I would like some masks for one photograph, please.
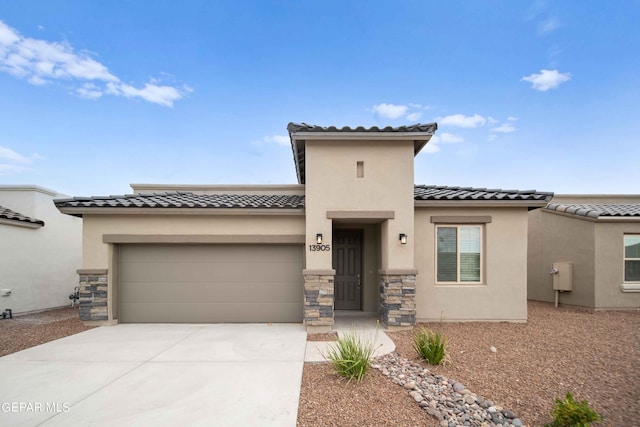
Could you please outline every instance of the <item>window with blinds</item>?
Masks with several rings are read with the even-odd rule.
[[[624,235],[624,282],[640,282],[640,235]]]
[[[438,283],[480,283],[482,276],[482,226],[458,225],[436,226],[437,238],[436,262],[437,270],[436,275]]]

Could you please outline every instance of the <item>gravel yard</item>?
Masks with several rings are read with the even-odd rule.
[[[553,308],[553,304],[530,302],[528,323],[435,323],[426,326],[442,331],[446,335],[450,362],[447,366],[433,367],[420,363],[435,373],[464,384],[471,391],[513,411],[526,425],[541,426],[552,420],[549,415],[555,399],[571,391],[577,400],[587,400],[605,419],[601,426],[640,426],[640,368],[640,311],[612,311],[592,312],[571,308]],[[414,408],[419,407],[403,388],[392,383],[376,370],[371,370],[371,377],[361,386],[342,382],[324,365],[305,364],[298,420],[298,425],[426,425],[405,402]],[[396,345],[398,354],[410,360],[419,361],[412,347],[412,331],[388,333]],[[429,425],[437,425],[435,420],[429,419]],[[489,350],[492,346],[496,348],[495,354]]]
[[[83,325],[78,318],[78,310],[73,308],[68,307],[39,313],[16,316],[12,319],[8,319],[0,320],[0,357],[38,345],[87,330],[92,328]]]
[[[640,310],[591,312],[572,308],[554,309],[550,303],[529,302],[529,322],[520,324],[506,323],[445,323],[427,324],[429,328],[440,330],[446,335],[450,363],[443,367],[431,367],[418,360],[412,347],[412,331],[389,333],[397,348],[397,354],[420,364],[435,373],[463,384],[473,392],[514,412],[526,425],[541,426],[550,420],[549,416],[554,400],[569,391],[579,400],[587,400],[605,419],[601,426],[640,426],[640,370],[637,366],[640,359]],[[406,389],[394,384],[379,371],[372,368],[362,383],[348,383],[335,375],[327,363],[307,364],[304,368],[298,416],[298,426],[360,426],[364,425],[437,426],[439,422],[427,415],[409,395]],[[90,329],[78,320],[76,309],[65,308],[0,321],[0,356]],[[495,353],[490,351],[491,346],[497,348]]]

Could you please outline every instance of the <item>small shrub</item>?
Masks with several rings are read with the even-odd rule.
[[[438,332],[429,330],[423,327],[422,327],[420,331],[416,332],[413,337],[413,347],[422,359],[426,360],[430,365],[439,365],[443,363],[445,359],[445,351],[446,337]]]
[[[551,413],[553,417],[553,422],[544,427],[588,427],[594,422],[598,422],[602,420],[601,416],[589,406],[588,402],[584,400],[580,402],[576,402],[571,393],[567,393],[565,400],[556,399],[555,406]]]
[[[374,351],[375,337],[367,339],[361,337],[354,329],[346,333],[333,344],[329,345],[325,359],[333,365],[335,372],[350,381],[354,379],[360,382],[364,378]]]

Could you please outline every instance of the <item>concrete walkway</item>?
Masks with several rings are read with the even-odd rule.
[[[183,426],[217,425],[232,426],[295,426],[296,421],[307,332],[301,324],[258,324],[158,325],[130,324],[97,328],[0,358],[0,426]]]
[[[333,329],[341,338],[346,333],[355,331],[365,343],[374,339],[374,357],[381,356],[395,351],[395,345],[391,339],[384,333],[383,327],[378,325],[377,320],[375,315],[366,317],[360,314],[353,316],[348,316],[336,317]],[[325,362],[323,355],[325,355],[329,346],[333,345],[334,342],[320,342],[308,341],[306,345],[305,362]]]

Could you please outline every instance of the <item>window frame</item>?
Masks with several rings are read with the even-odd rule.
[[[471,285],[484,285],[484,279],[485,239],[485,224],[483,223],[455,224],[445,223],[435,224],[434,235],[434,279],[436,285],[462,285],[466,286]],[[479,229],[479,239],[480,257],[479,264],[480,272],[478,281],[461,281],[460,262],[460,235],[461,237],[460,228],[475,228]],[[456,228],[456,281],[438,281],[438,228]]]
[[[640,283],[640,280],[632,281],[626,281],[627,274],[626,265],[627,261],[635,261],[640,262],[640,258],[626,258],[626,247],[625,241],[627,237],[634,237],[640,239],[640,234],[633,233],[623,234],[623,259],[622,263],[623,283],[636,284]]]

